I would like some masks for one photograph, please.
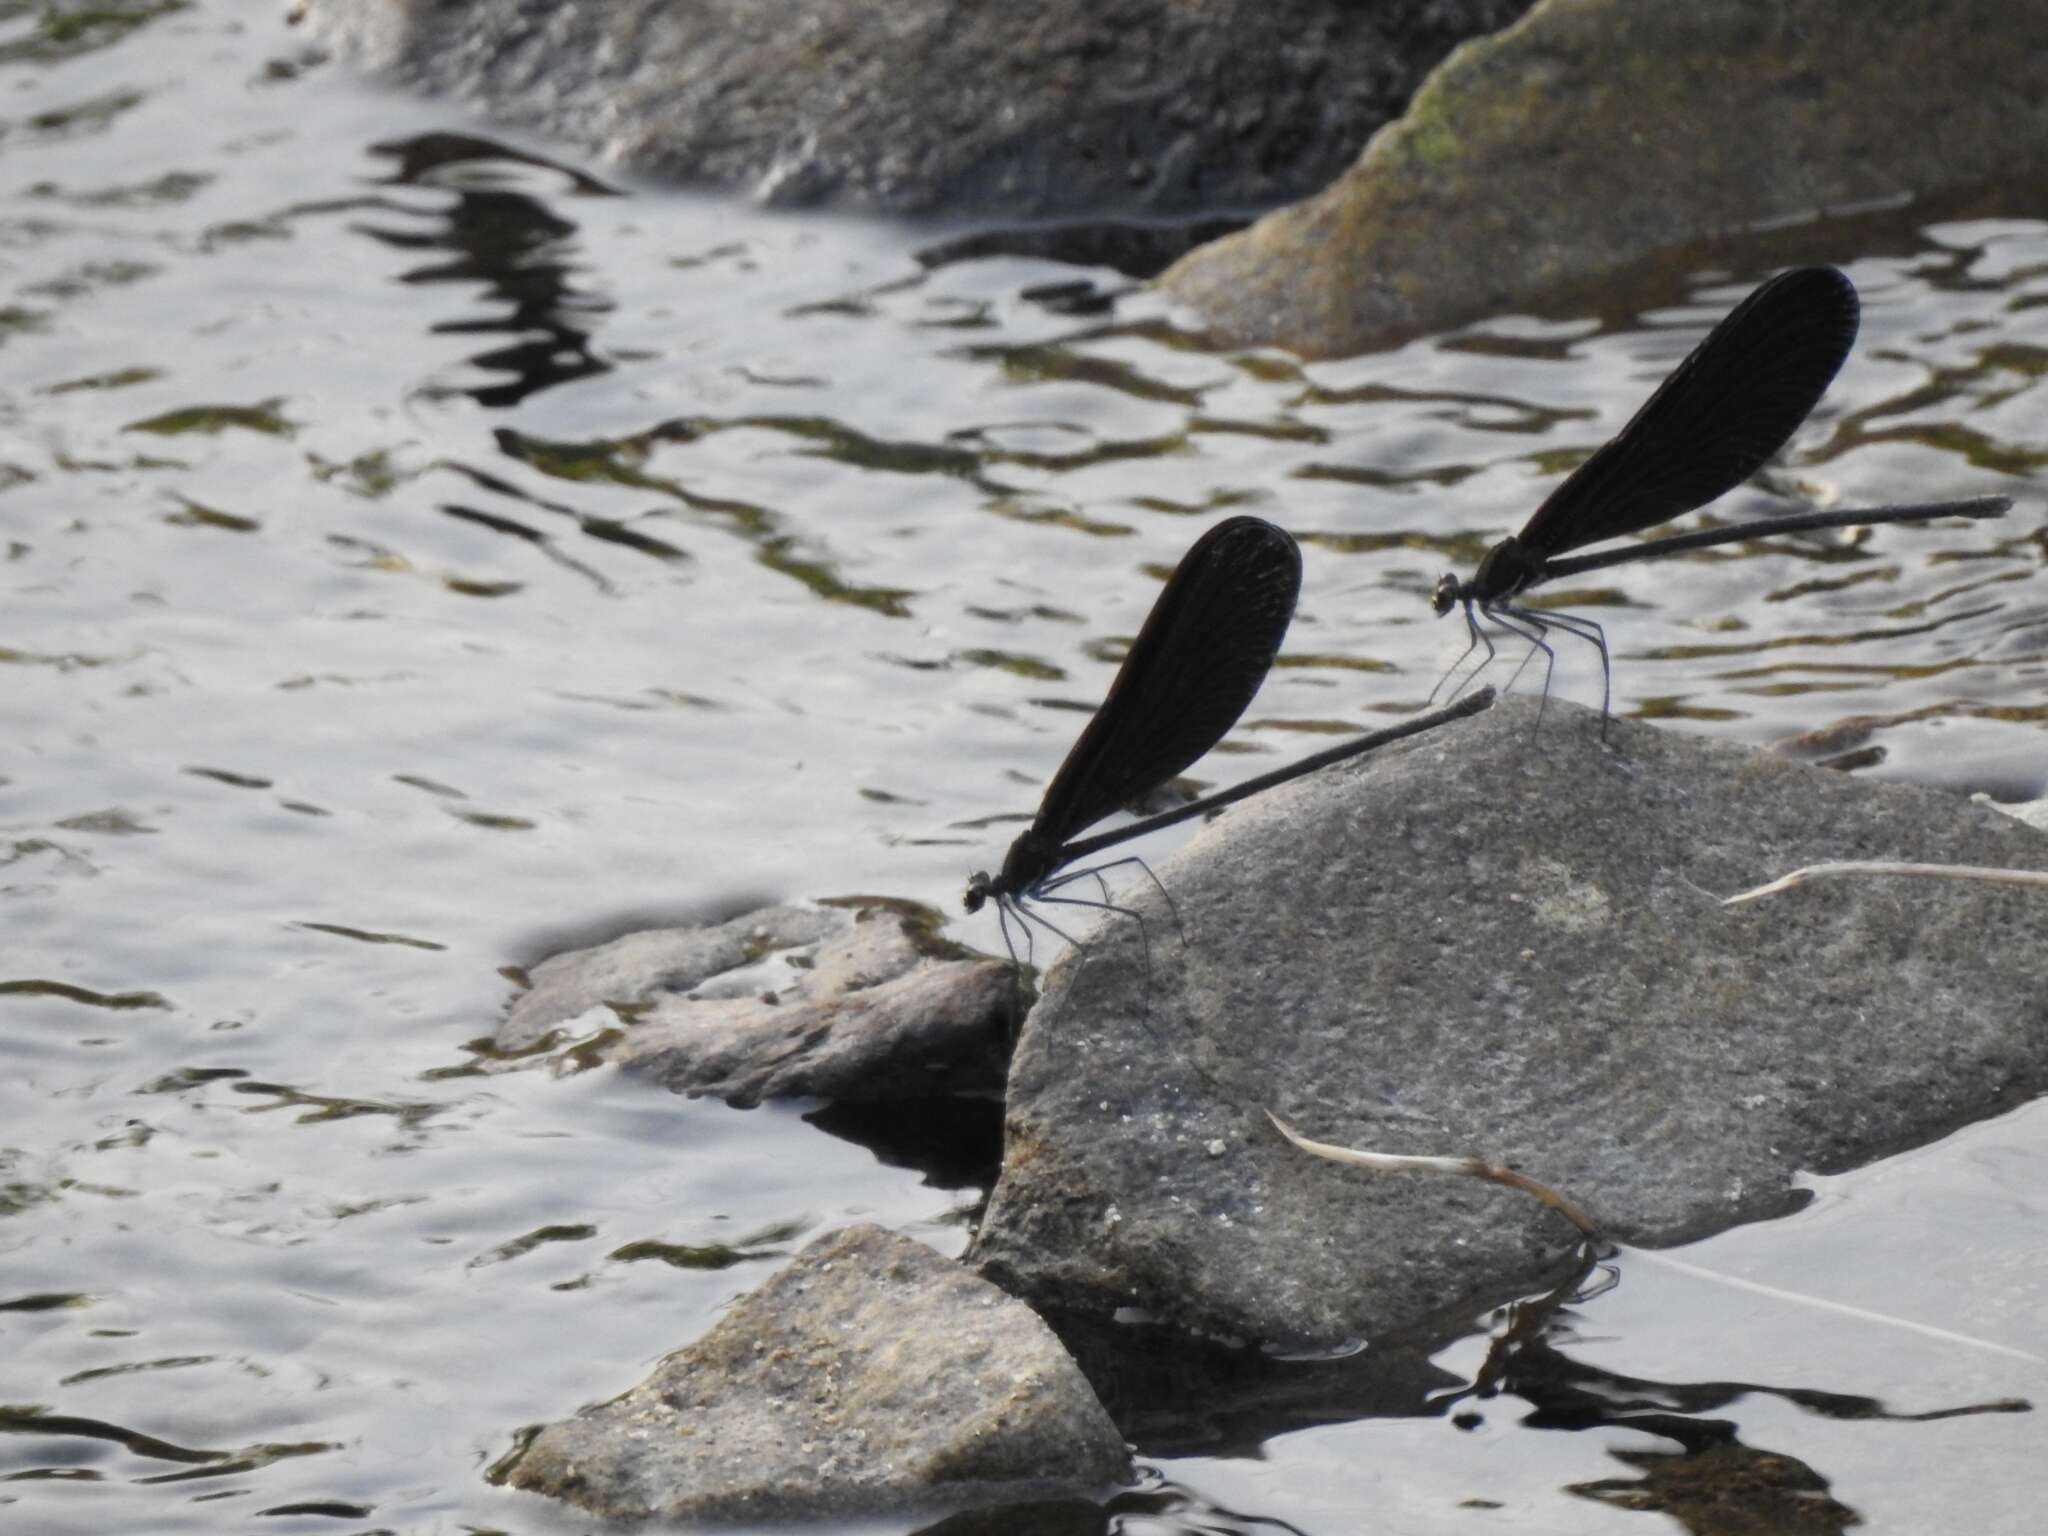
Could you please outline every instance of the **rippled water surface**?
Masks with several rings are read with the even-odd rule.
[[[581,1523],[485,1481],[516,1429],[625,1388],[816,1231],[867,1217],[960,1251],[979,1189],[900,1167],[780,1106],[746,1113],[482,1048],[521,966],[567,944],[766,899],[877,893],[947,906],[1029,810],[1179,551],[1223,512],[1254,509],[1304,540],[1307,584],[1287,653],[1209,781],[1417,706],[1463,644],[1426,593],[1526,514],[1759,274],[1702,274],[1689,299],[1605,323],[1509,319],[1340,364],[1204,350],[1115,273],[1014,258],[921,264],[931,232],[761,213],[425,138],[471,130],[455,110],[385,96],[318,61],[265,4],[131,5],[64,16],[0,5],[0,1063],[0,1528],[30,1532],[569,1530]],[[2048,1123],[2030,1109],[1821,1188],[1806,1213],[1692,1251],[1721,1280],[1625,1258],[1621,1285],[1568,1311],[1545,1384],[1490,1376],[1485,1322],[1435,1363],[1485,1393],[1213,1447],[1144,1444],[1155,1482],[1082,1522],[1128,1529],[1712,1530],[1713,1470],[1781,1490],[1804,1529],[1998,1531],[2037,1529],[2044,1369],[2048,1214],[2037,1179]],[[1843,721],[1857,771],[2024,799],[2048,788],[2048,548],[2034,475],[2048,455],[2048,225],[1941,226],[1847,265],[1867,299],[1861,344],[1781,463],[1710,515],[2008,491],[2020,504],[2005,522],[1816,537],[1627,568],[1559,596],[1609,624],[1618,708],[1753,742]],[[1597,700],[1598,672],[1567,646],[1559,690]]]

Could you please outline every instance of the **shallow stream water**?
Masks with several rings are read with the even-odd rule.
[[[1304,541],[1305,597],[1278,671],[1203,781],[1216,783],[1418,706],[1463,645],[1427,592],[1517,522],[1760,274],[1714,273],[1625,321],[1505,319],[1340,364],[1209,350],[1117,273],[1013,257],[921,262],[935,231],[787,215],[514,158],[431,136],[480,131],[455,108],[392,97],[319,60],[268,4],[135,4],[62,16],[0,6],[0,1529],[33,1533],[570,1531],[588,1523],[486,1480],[519,1428],[624,1389],[817,1231],[868,1218],[960,1252],[981,1189],[814,1126],[809,1104],[742,1111],[483,1047],[519,967],[570,944],[770,900],[882,893],[956,911],[965,872],[999,858],[1182,548],[1221,514],[1255,510]],[[1110,1503],[1041,1514],[1060,1530],[1710,1531],[1728,1480],[1779,1492],[1803,1530],[2034,1532],[2048,1484],[2038,1404],[2048,1400],[2048,1119],[2037,1104],[1866,1171],[1819,1181],[1807,1210],[1676,1256],[1624,1256],[1618,1283],[1555,1321],[1543,1383],[1489,1375],[1490,1316],[1435,1353],[1444,1388],[1324,1422],[1279,1416],[1215,1439],[1137,1435],[1147,1482]],[[1754,743],[1863,716],[1829,748],[1848,770],[2021,799],[2048,793],[2048,543],[2036,473],[2048,456],[2048,223],[1947,224],[1846,264],[1867,301],[1860,345],[1780,465],[1711,514],[2009,492],[2005,522],[1810,538],[1631,567],[1559,596],[1609,624],[1617,710]],[[1597,702],[1598,671],[1565,645],[1559,693]],[[993,948],[991,914],[950,932]]]

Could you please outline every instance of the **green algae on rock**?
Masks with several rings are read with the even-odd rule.
[[[1406,115],[1377,134],[1355,165],[1325,191],[1186,255],[1159,280],[1170,296],[1199,310],[1217,339],[1231,345],[1279,345],[1313,357],[1344,355],[1601,283],[1664,252],[1840,213],[1911,204],[1982,188],[2013,213],[2039,205],[2035,172],[2048,163],[2048,4],[2025,0],[1703,0],[1687,5],[1642,5],[1623,0],[1544,0],[1509,30],[1463,44],[1417,92]]]

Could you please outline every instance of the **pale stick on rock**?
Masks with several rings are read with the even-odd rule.
[[[1313,1156],[1378,1172],[1427,1172],[1476,1177],[1520,1190],[1558,1211],[1596,1243],[1605,1243],[1592,1219],[1560,1193],[1518,1172],[1471,1158],[1374,1153],[1310,1140],[1268,1111],[1268,1117],[1291,1144]],[[1794,1305],[1805,1306],[2038,1365],[2048,1365],[2046,1358],[1993,1342],[1808,1294],[1734,1276],[1640,1247],[1607,1248],[1602,1256],[1662,1267],[1694,1278]],[[1888,870],[1902,868],[1949,874],[1969,866],[1880,866]]]
[[[1512,1169],[1471,1157],[1389,1154],[1349,1148],[1307,1139],[1269,1110],[1267,1116],[1290,1144],[1316,1157],[1377,1172],[1421,1172],[1474,1177],[1525,1192],[1560,1213],[1590,1239],[1602,1240],[1596,1223],[1561,1193]]]
[[[1721,906],[1740,904],[1784,891],[1813,879],[1857,875],[1881,875],[1952,879],[2048,888],[2048,872],[2008,869],[1995,867],[1867,861],[1846,861],[1817,864],[1796,869],[1776,880],[1722,900]]]

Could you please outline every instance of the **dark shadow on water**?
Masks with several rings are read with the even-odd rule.
[[[1194,1536],[1305,1536],[1300,1527],[1273,1518],[1238,1514],[1218,1507],[1171,1483],[1155,1483],[1115,1494],[1098,1505],[1081,1499],[1010,1504],[959,1513],[919,1529],[914,1536],[1103,1536],[1123,1532],[1186,1532]]]
[[[1483,1419],[1482,1401],[1512,1396],[1524,1428],[1573,1430],[1626,1428],[1673,1442],[1672,1450],[1612,1450],[1615,1459],[1638,1473],[1567,1485],[1572,1494],[1630,1510],[1663,1514],[1697,1536],[1761,1536],[1761,1532],[1834,1536],[1864,1523],[1860,1513],[1831,1495],[1828,1476],[1794,1456],[1743,1442],[1737,1421],[1710,1416],[1752,1398],[1775,1397],[1825,1419],[1917,1423],[1985,1413],[2032,1412],[2030,1403],[2008,1398],[1917,1413],[1895,1412],[1873,1397],[1735,1381],[1656,1382],[1604,1372],[1570,1360],[1547,1333],[1520,1343],[1491,1386],[1473,1392],[1453,1422],[1474,1429]]]
[[[536,195],[490,181],[540,171],[567,178],[572,194],[610,191],[581,172],[463,135],[433,134],[374,146],[373,152],[397,161],[385,184],[435,187],[452,193],[453,203],[411,230],[388,225],[360,225],[359,231],[392,248],[434,257],[404,274],[401,280],[414,285],[455,284],[482,289],[476,318],[437,323],[435,333],[507,337],[505,342],[474,354],[470,360],[480,370],[506,379],[460,390],[489,408],[509,407],[547,389],[610,371],[611,364],[592,352],[591,328],[612,306],[608,299],[578,286],[577,224],[550,210]]]
[[[803,1116],[806,1122],[831,1135],[868,1149],[882,1165],[919,1171],[928,1186],[942,1190],[971,1189],[985,1191],[993,1186],[1002,1151],[1003,1104],[998,1099],[960,1096],[887,1103],[830,1103]]]
[[[390,180],[399,183],[424,183],[441,170],[464,166],[489,172],[496,163],[538,168],[559,174],[577,194],[608,197],[625,195],[578,167],[474,135],[446,131],[424,133],[405,139],[387,141],[369,146],[369,152],[396,160]]]
[[[1249,216],[1222,216],[1192,221],[1164,222],[1113,220],[1038,224],[980,229],[947,237],[917,251],[917,261],[929,270],[960,262],[1001,257],[1019,257],[1060,262],[1077,266],[1106,267],[1134,280],[1150,280],[1193,248],[1248,226]]]
[[[1327,1359],[1285,1359],[1257,1350],[1198,1340],[1149,1324],[1105,1325],[1061,1317],[1054,1324],[1139,1457],[1257,1458],[1272,1437],[1317,1425],[1428,1414],[1431,1394],[1455,1390],[1462,1383],[1429,1359],[1443,1339],[1401,1341]]]
[[[1340,1356],[1296,1360],[1194,1340],[1162,1328],[1059,1316],[1054,1324],[1140,1458],[1259,1458],[1274,1437],[1319,1425],[1375,1418],[1443,1418],[1461,1430],[1478,1430],[1494,1414],[1509,1414],[1521,1430],[1603,1431],[1625,1429],[1668,1442],[1669,1449],[1613,1449],[1618,1475],[1563,1486],[1563,1492],[1618,1508],[1662,1515],[1693,1536],[1834,1536],[1862,1525],[1860,1512],[1833,1496],[1826,1473],[1787,1453],[1744,1443],[1737,1416],[1745,1399],[1774,1398],[1826,1419],[1918,1423],[1983,1413],[2032,1412],[2031,1403],[2008,1398],[1916,1413],[1896,1412],[1877,1399],[1819,1389],[1722,1380],[1661,1382],[1623,1376],[1575,1361],[1568,1352],[1584,1320],[1575,1308],[1614,1282],[1612,1270],[1588,1266],[1547,1291],[1499,1307],[1477,1320],[1493,1337],[1485,1360],[1470,1379],[1461,1379],[1434,1363],[1439,1351],[1472,1328],[1470,1312],[1457,1313]],[[1081,1501],[1016,1505],[963,1514],[925,1528],[921,1536],[975,1536],[999,1530],[1061,1535],[1123,1529],[1134,1518],[1158,1533],[1275,1532],[1295,1529],[1275,1519],[1220,1508],[1156,1474],[1098,1504]],[[1360,1507],[1366,1528],[1374,1528],[1371,1509]]]
[[[1109,1527],[1109,1507],[1084,1500],[1049,1500],[1037,1502],[1007,1504],[953,1514],[917,1530],[916,1536],[1097,1536]]]

